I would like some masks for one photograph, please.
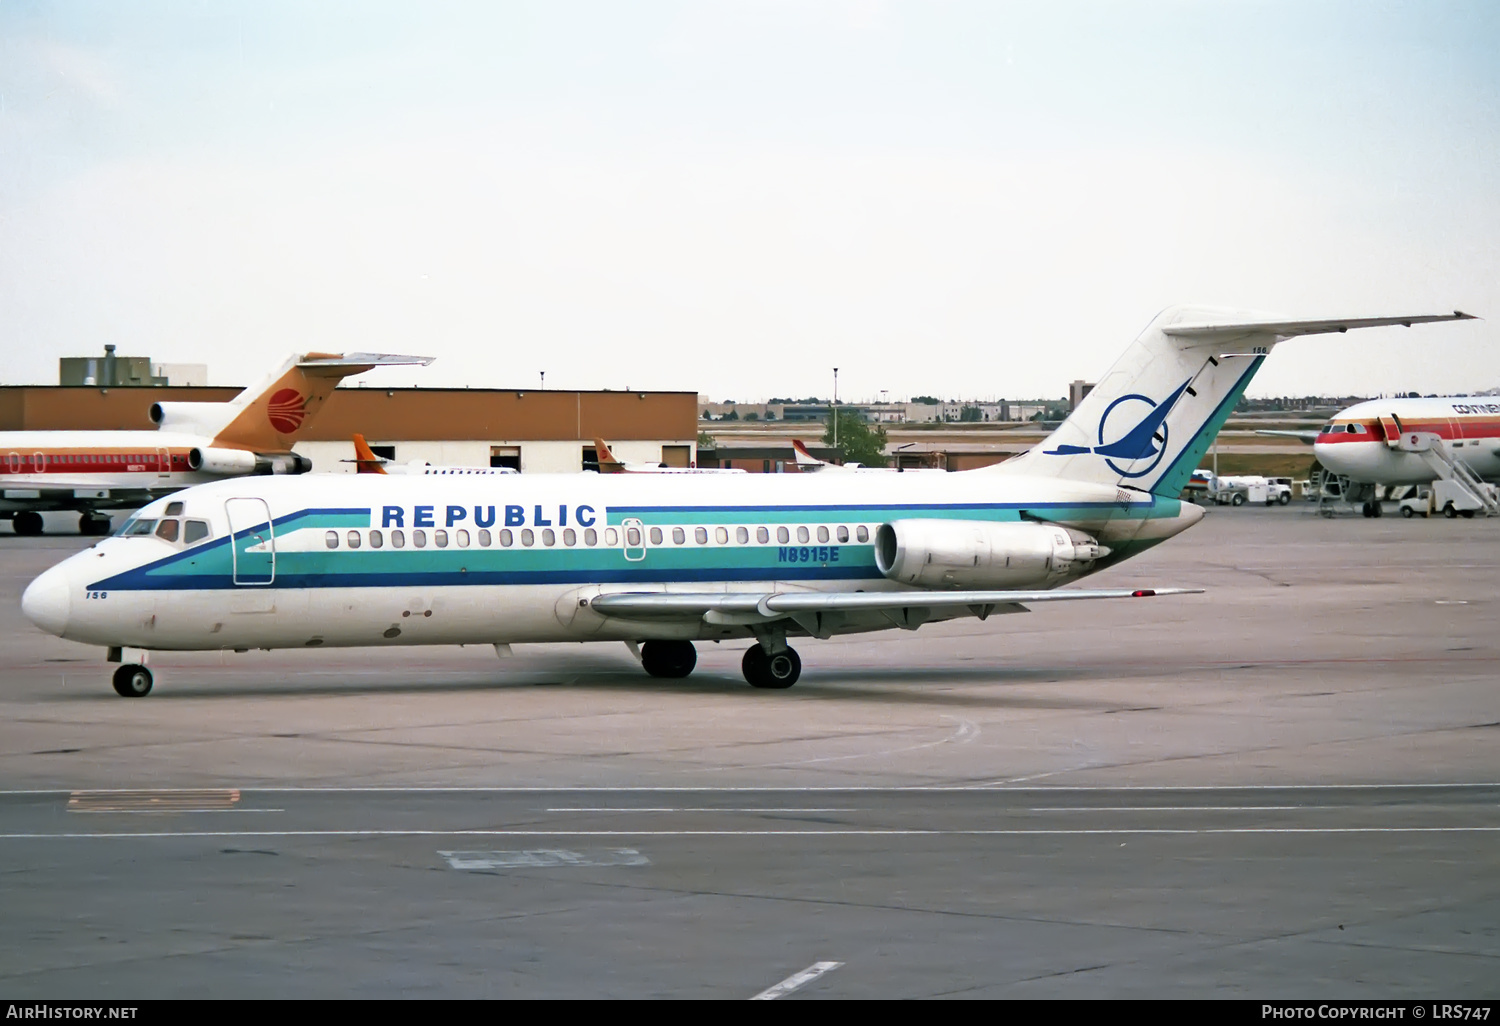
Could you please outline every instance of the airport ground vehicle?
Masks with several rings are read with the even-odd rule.
[[[1290,337],[1372,326],[1453,320],[1447,315],[1284,322],[1205,308],[1175,307],[1157,315],[1070,416],[1043,442],[1012,460],[979,470],[948,474],[830,473],[788,475],[608,474],[481,476],[369,475],[242,478],[200,486],[146,505],[118,534],[40,574],[23,593],[23,612],[34,624],[60,637],[109,649],[117,693],[137,697],[152,690],[149,651],[453,644],[610,640],[627,643],[653,677],[684,678],[696,665],[695,641],[750,640],[741,668],[752,686],[781,689],[797,682],[802,661],[787,639],[919,627],[925,622],[1019,612],[1042,602],[1144,598],[1193,589],[1061,589],[1171,538],[1201,520],[1203,509],[1177,497],[1271,348]]]
[[[1290,479],[1282,478],[1268,478],[1261,476],[1245,475],[1241,476],[1217,478],[1216,487],[1209,493],[1216,504],[1239,506],[1248,503],[1268,505],[1285,505],[1290,502],[1292,489]]]

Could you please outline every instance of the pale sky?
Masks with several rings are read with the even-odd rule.
[[[462,385],[578,388],[686,389],[737,400],[830,393],[837,365],[841,398],[1062,396],[1071,378],[1096,380],[1159,308],[1196,301],[1289,315],[1351,316],[1468,310],[1486,321],[1292,341],[1278,349],[1250,389],[1252,395],[1471,391],[1500,385],[1500,3],[1480,2],[1054,3],[733,0],[435,3],[103,2],[50,4],[0,0],[0,337],[5,383],[55,383],[58,357],[101,351],[208,364],[212,383],[245,384],[296,349],[400,351],[438,357],[432,368],[370,373],[368,383]]]

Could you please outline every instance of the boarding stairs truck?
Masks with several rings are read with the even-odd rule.
[[[1387,443],[1391,448],[1415,453],[1421,456],[1436,475],[1432,490],[1434,509],[1451,518],[1458,515],[1472,516],[1477,512],[1487,516],[1500,515],[1500,490],[1479,478],[1465,462],[1454,457],[1441,436],[1433,432],[1403,431],[1394,434],[1387,428]]]

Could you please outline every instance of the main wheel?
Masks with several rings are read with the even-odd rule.
[[[799,678],[801,669],[800,658],[792,648],[785,648],[780,652],[768,655],[760,645],[756,644],[746,651],[742,664],[742,671],[748,683],[757,688],[782,689],[791,687]]]
[[[109,534],[112,520],[107,516],[84,514],[79,521],[79,534],[86,536],[105,536]]]
[[[652,640],[644,643],[641,647],[642,666],[650,676],[661,678],[683,678],[689,676],[696,664],[696,650],[690,641]]]
[[[38,512],[29,510],[16,513],[12,521],[15,534],[23,536],[38,536],[43,533],[44,525],[42,515]]]
[[[117,693],[124,697],[143,697],[151,692],[153,684],[153,675],[146,666],[135,664],[123,664],[113,674],[113,686]]]

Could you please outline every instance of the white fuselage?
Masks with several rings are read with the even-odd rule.
[[[1405,431],[1436,435],[1454,459],[1466,463],[1475,474],[1487,480],[1500,480],[1500,397],[1444,397],[1383,399],[1359,403],[1337,413],[1318,435],[1314,445],[1315,456],[1326,470],[1355,482],[1385,485],[1425,484],[1435,479],[1432,466],[1420,453],[1395,448],[1390,442]]]
[[[593,597],[614,592],[843,592],[897,589],[875,565],[874,536],[881,524],[911,518],[1022,524],[1065,524],[1107,545],[1116,561],[1187,528],[1202,515],[1197,506],[1094,484],[973,472],[940,475],[628,475],[258,477],[212,483],[154,501],[114,536],[56,566],[34,582],[24,598],[28,617],[62,637],[98,645],[169,649],[497,643],[570,640],[714,639],[750,636],[746,626],[703,618],[634,620],[602,615],[588,605]],[[1047,589],[1075,580],[1096,565],[1020,564],[1003,585]],[[896,627],[888,616],[873,612],[830,620],[830,634]]]

